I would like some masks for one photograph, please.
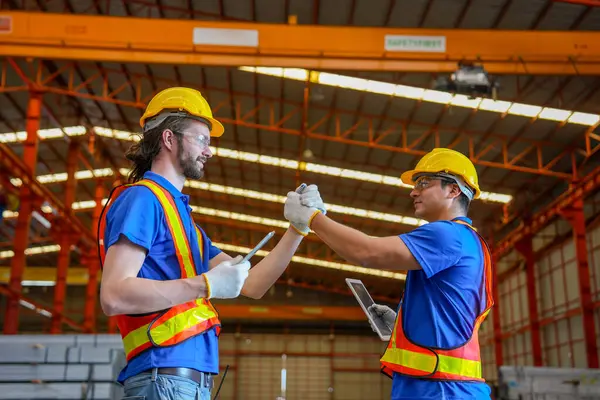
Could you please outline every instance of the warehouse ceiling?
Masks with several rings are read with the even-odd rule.
[[[31,82],[41,82],[42,102],[41,129],[49,130],[39,144],[36,174],[60,201],[64,200],[66,176],[46,176],[66,172],[69,148],[79,147],[76,171],[96,170],[98,179],[81,171],[75,198],[79,205],[76,215],[88,228],[92,224],[93,202],[99,181],[107,194],[122,170],[130,167],[123,155],[138,131],[144,103],[157,91],[173,85],[196,87],[206,96],[226,130],[222,138],[212,141],[218,153],[207,164],[205,179],[186,188],[199,212],[194,215],[214,241],[228,245],[231,253],[253,246],[267,231],[275,229],[279,237],[284,233],[282,196],[302,182],[317,183],[334,219],[377,236],[402,234],[416,227],[408,188],[397,185],[399,174],[415,165],[421,153],[437,146],[450,146],[467,154],[475,154],[481,187],[488,199],[473,201],[470,213],[476,225],[488,238],[501,239],[528,216],[564,191],[574,175],[583,176],[599,158],[585,151],[590,125],[440,103],[434,99],[390,95],[271,75],[283,72],[234,67],[66,61],[56,59],[3,57],[0,102],[0,133],[25,131]],[[600,8],[547,0],[311,0],[216,0],[212,1],[108,0],[14,1],[1,1],[2,9],[56,13],[285,24],[295,14],[298,24],[446,29],[600,30]],[[501,75],[498,100],[591,114],[600,114],[600,77],[591,75],[520,75]],[[400,297],[403,281],[294,261],[279,285],[297,284],[323,292],[345,291],[344,277],[355,276],[365,280],[376,295],[391,299]],[[438,74],[336,70],[327,73],[428,90]],[[346,264],[311,234],[297,255],[316,260]],[[30,246],[55,245],[56,233],[34,219]],[[1,251],[11,249],[17,218],[6,218],[0,228]],[[27,266],[57,265],[57,251],[27,256]],[[23,154],[23,142],[5,135],[3,141],[19,156]],[[80,266],[80,257],[75,253],[71,265]],[[0,258],[0,265],[10,266],[10,258]],[[346,169],[344,177],[336,176],[336,168]]]

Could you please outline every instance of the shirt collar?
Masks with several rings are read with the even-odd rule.
[[[179,198],[183,200],[186,205],[188,206],[189,196],[184,194],[176,188],[167,179],[160,175],[151,171],[148,171],[144,173],[143,179],[149,179],[157,183],[171,194],[175,198]]]
[[[472,220],[469,218],[465,216],[460,216],[462,217],[457,217],[453,219],[453,221],[460,220],[461,220],[469,224],[470,225],[472,225]]]

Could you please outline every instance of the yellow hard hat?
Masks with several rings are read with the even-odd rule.
[[[210,123],[210,135],[213,137],[220,137],[224,131],[224,127],[219,121],[214,118],[209,104],[199,91],[190,88],[180,87],[173,87],[161,91],[154,96],[148,104],[144,113],[140,120],[140,125],[143,129],[148,120],[157,116],[165,111],[171,111],[175,113],[185,113],[205,120]]]
[[[480,191],[476,169],[470,159],[461,153],[451,149],[443,148],[436,148],[424,155],[420,160],[414,170],[404,172],[401,176],[402,182],[410,185],[414,184],[414,176],[425,173],[430,174],[443,173],[460,177],[463,179],[465,184],[475,191],[473,198],[479,198]]]

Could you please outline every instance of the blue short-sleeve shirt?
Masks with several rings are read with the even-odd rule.
[[[470,227],[451,221],[436,221],[399,236],[423,269],[408,272],[404,295],[401,305],[403,314],[405,334],[414,342],[422,346],[442,348],[450,348],[462,345],[470,339],[477,316],[486,308],[486,296],[482,286],[484,270],[483,250],[477,234]],[[442,399],[448,400],[469,399],[490,399],[490,389],[487,384],[475,382],[446,382],[418,379],[394,373],[392,392],[392,400]],[[470,219],[461,217],[463,221],[472,224]]]
[[[147,251],[147,256],[138,274],[140,278],[159,280],[170,280],[182,278],[173,240],[167,225],[162,207],[155,195],[148,188],[141,186],[134,186],[124,190],[114,202],[107,213],[105,234],[107,250],[123,236]],[[150,348],[128,362],[118,378],[119,382],[123,382],[128,378],[155,367],[186,367],[209,373],[218,373],[219,362],[218,355],[218,339],[214,328],[202,334],[189,339],[175,346],[162,348]],[[222,252],[214,246],[203,230],[199,228],[202,236],[204,258],[201,258],[197,235],[191,215],[191,208],[189,204],[189,196],[183,194],[167,180],[161,176],[152,172],[146,172],[143,177],[157,183],[172,195],[188,237],[197,273],[201,274],[209,270],[209,260]]]

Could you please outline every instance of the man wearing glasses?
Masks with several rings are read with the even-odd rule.
[[[471,225],[472,221],[467,216],[470,201],[480,195],[476,168],[466,156],[451,149],[437,148],[424,156],[413,170],[403,173],[401,178],[404,183],[414,185],[411,195],[416,216],[429,222],[408,233],[389,237],[372,237],[334,221],[320,211],[324,206],[318,190],[300,194],[292,192],[288,193],[284,214],[289,221],[295,224],[306,224],[330,247],[349,262],[366,267],[390,270],[407,270],[406,287],[396,312],[385,305],[373,305],[369,311],[385,321],[393,330],[387,349],[381,359],[382,371],[393,379],[391,399],[490,399],[490,390],[482,377],[478,330],[493,304],[491,262],[490,252],[485,242]]]
[[[163,90],[150,101],[140,121],[143,132],[141,139],[129,149],[126,156],[133,164],[129,184],[114,188],[103,211],[98,229],[99,251],[103,267],[100,297],[105,314],[115,317],[122,337],[127,363],[117,380],[124,384],[125,398],[143,398],[147,400],[190,399],[210,400],[213,376],[219,372],[218,341],[221,325],[219,317],[210,300],[243,296],[260,299],[283,273],[302,239],[309,231],[303,226],[290,227],[275,248],[249,272],[250,264],[239,256],[233,259],[213,245],[207,235],[192,219],[188,195],[181,193],[186,180],[203,178],[205,164],[211,156],[210,137],[220,137],[224,131],[223,125],[213,117],[209,104],[197,90],[177,87]]]

